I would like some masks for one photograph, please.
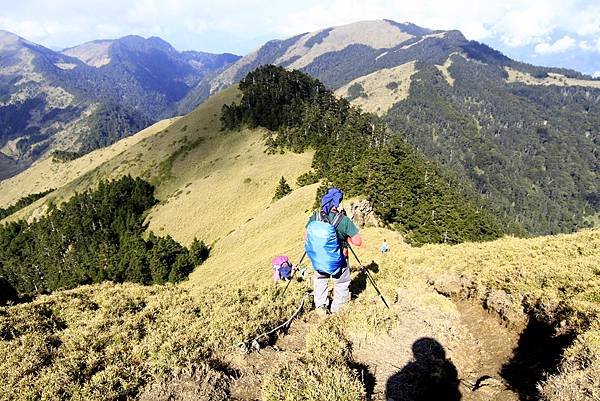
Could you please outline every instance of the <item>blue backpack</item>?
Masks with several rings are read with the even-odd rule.
[[[307,229],[307,240],[305,246],[306,253],[311,261],[314,269],[322,274],[335,275],[345,266],[345,262],[338,239],[336,229],[344,215],[341,213],[337,213],[333,220],[329,222],[328,216],[322,212],[317,211],[315,214],[315,219],[308,224]]]

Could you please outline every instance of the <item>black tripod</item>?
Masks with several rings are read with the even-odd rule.
[[[389,309],[389,305],[388,304],[376,285],[376,284],[370,273],[366,267],[361,263],[358,257],[350,245],[348,245],[348,247],[354,256],[358,263],[361,268],[361,273],[365,274],[369,281],[373,286],[382,301],[387,308]]]

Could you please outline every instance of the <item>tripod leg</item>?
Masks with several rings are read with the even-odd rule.
[[[352,248],[348,244],[348,247],[356,259],[360,266],[362,271],[364,271],[371,284],[372,284],[385,306],[389,309],[389,306],[387,302],[381,293],[376,285],[374,280],[371,276],[367,269],[360,261],[358,257]]]
[[[386,307],[387,308],[389,309],[390,308],[387,302],[381,293],[376,285],[374,280],[366,269],[365,267],[365,271],[368,278],[371,283],[375,289],[380,298]]]

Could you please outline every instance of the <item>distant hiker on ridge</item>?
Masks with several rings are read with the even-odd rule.
[[[339,211],[338,208],[343,198],[343,192],[336,188],[330,188],[321,200],[321,209],[312,214],[307,225],[305,250],[312,263],[315,272],[314,279],[314,300],[317,313],[324,315],[328,314],[327,301],[328,279],[332,278],[334,283],[333,298],[331,305],[331,313],[336,313],[342,305],[348,302],[350,298],[349,286],[350,282],[350,271],[348,261],[348,243],[358,246],[362,245],[363,241],[356,226],[344,213]]]
[[[385,239],[384,238],[382,245],[380,247],[380,252],[383,254],[387,253],[389,251],[389,247]]]

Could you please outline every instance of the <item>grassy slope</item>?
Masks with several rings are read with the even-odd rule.
[[[54,163],[51,158],[40,160],[28,169],[14,177],[0,182],[0,207],[5,207],[15,202],[22,197],[34,193],[61,187],[94,169],[140,141],[164,129],[177,120],[174,118],[161,121],[147,128],[108,147],[96,150],[75,160],[63,163]]]
[[[582,400],[600,398],[600,229],[592,229],[572,234],[522,239],[508,237],[488,243],[467,243],[455,246],[431,245],[415,249],[393,240],[392,251],[382,258],[374,248],[362,254],[362,258],[367,261],[371,259],[378,261],[380,272],[378,279],[383,292],[389,299],[401,294],[416,276],[426,281],[443,293],[460,298],[474,298],[498,314],[509,324],[522,328],[528,315],[533,316],[554,326],[558,334],[572,331],[576,336],[574,343],[565,352],[563,361],[557,374],[547,378],[541,389],[541,394],[548,400]],[[372,242],[379,243],[385,238],[390,242],[390,233],[380,229],[367,229],[364,235]]]
[[[283,320],[301,296],[302,286],[294,284],[283,302],[272,302],[277,289],[271,282],[270,259],[278,253],[287,253],[296,261],[302,252],[303,227],[314,200],[317,185],[300,188],[276,202],[270,202],[278,180],[284,174],[290,183],[310,166],[311,154],[265,155],[259,131],[218,133],[218,115],[221,105],[236,98],[235,89],[221,93],[189,115],[169,126],[167,130],[151,135],[52,194],[61,199],[96,182],[100,178],[115,177],[126,172],[155,180],[161,203],[150,212],[150,228],[187,243],[195,236],[215,243],[211,257],[180,286],[96,285],[40,297],[31,303],[0,310],[0,399],[24,399],[27,395],[54,398],[62,390],[68,395],[92,400],[141,394],[148,399],[184,391],[192,398],[227,399],[227,365],[239,342]],[[577,389],[592,388],[598,384],[592,375],[600,370],[600,329],[590,324],[599,312],[600,235],[597,230],[568,235],[523,240],[509,238],[484,244],[411,248],[403,243],[397,234],[384,229],[364,229],[367,247],[358,251],[365,264],[374,259],[380,266],[375,278],[389,301],[417,276],[435,283],[439,277],[465,275],[479,289],[506,291],[517,310],[524,299],[530,304],[541,298],[547,312],[570,310],[569,325],[581,325],[580,341],[570,349],[563,374],[548,381],[547,391],[558,390],[550,399],[578,399]],[[293,363],[298,374],[314,381],[313,371],[322,372],[322,383],[346,383],[352,390],[345,399],[361,399],[359,385],[345,366],[349,344],[331,337],[323,344],[314,344],[320,332],[338,330],[351,337],[363,332],[383,333],[393,320],[381,307],[369,285],[344,315],[323,326],[315,326],[307,338],[306,354]],[[277,393],[277,366],[270,381],[265,382],[265,398]],[[393,250],[383,259],[376,249],[385,237]],[[315,391],[313,400],[326,398],[326,387]],[[587,369],[576,368],[583,359]]]

